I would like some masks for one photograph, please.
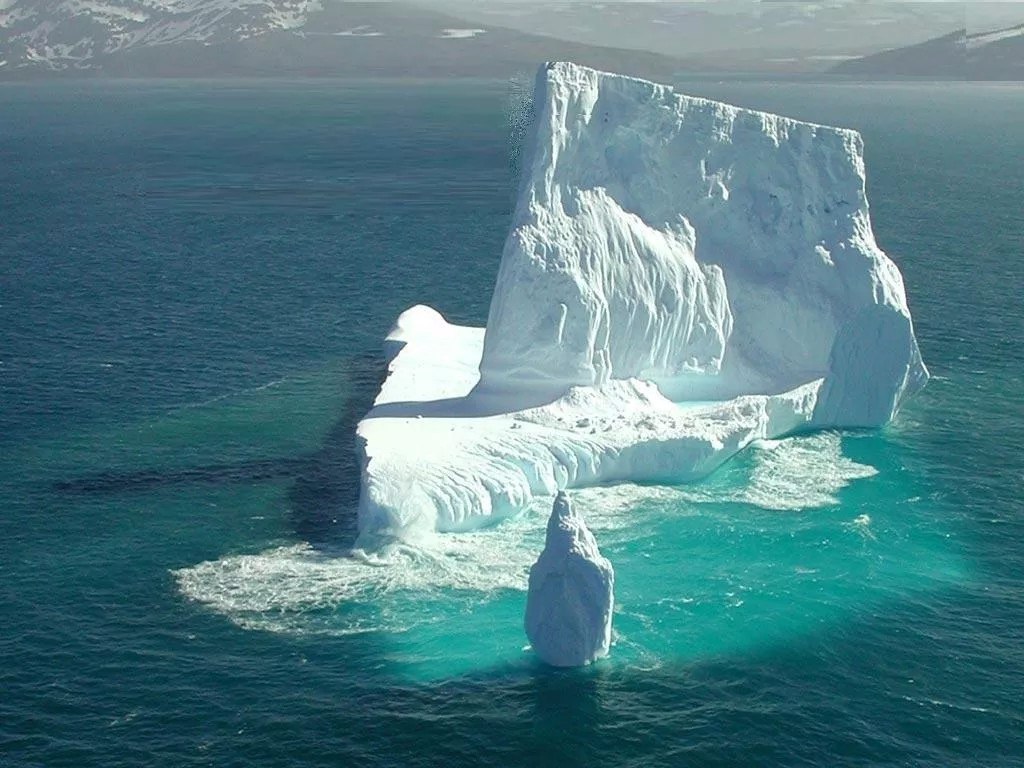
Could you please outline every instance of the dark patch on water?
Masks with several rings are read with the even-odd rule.
[[[124,471],[105,471],[58,481],[51,486],[58,493],[73,495],[113,495],[148,492],[175,485],[194,484],[245,484],[288,479],[294,480],[287,494],[291,527],[298,539],[317,545],[350,543],[356,536],[355,510],[359,500],[361,468],[355,433],[358,423],[369,410],[387,372],[380,355],[364,355],[352,359],[346,368],[350,375],[350,393],[339,417],[328,431],[322,446],[316,451],[305,455],[162,469],[144,469]]]
[[[357,534],[355,509],[358,503],[360,488],[361,466],[355,435],[356,426],[370,408],[386,374],[382,358],[376,355],[364,355],[353,360],[349,366],[351,390],[340,417],[328,432],[322,447],[306,459],[288,493],[291,525],[297,537],[314,545],[350,543]]]
[[[233,463],[221,463],[192,467],[169,469],[147,469],[124,471],[106,471],[55,482],[52,488],[59,493],[90,495],[111,495],[125,493],[145,492],[172,485],[200,483],[211,484],[228,484],[251,483],[274,480],[295,476],[312,460],[308,457],[294,457],[253,460]]]

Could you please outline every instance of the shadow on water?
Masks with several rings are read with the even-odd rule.
[[[355,513],[359,498],[361,470],[355,435],[357,425],[370,409],[386,375],[386,367],[380,355],[364,355],[349,361],[350,392],[340,416],[328,432],[320,449],[309,456],[294,477],[294,481],[288,492],[289,516],[294,531],[299,538],[316,546],[332,544],[351,544],[357,534]]]
[[[145,492],[181,484],[249,484],[268,481],[293,479],[287,494],[290,523],[297,537],[316,546],[349,544],[356,536],[355,510],[358,502],[360,483],[360,464],[355,441],[355,427],[369,409],[386,373],[384,363],[380,355],[364,355],[350,360],[348,367],[351,389],[341,414],[327,433],[323,444],[318,450],[297,457],[283,457],[175,468],[101,472],[55,482],[52,488],[59,493],[78,495],[108,495]]]
[[[170,485],[194,483],[219,484],[251,483],[286,478],[298,474],[312,459],[308,456],[301,457],[264,459],[232,463],[222,463],[166,470],[150,469],[127,471],[107,471],[56,482],[52,487],[58,492],[72,494],[90,494],[101,495],[152,490]]]

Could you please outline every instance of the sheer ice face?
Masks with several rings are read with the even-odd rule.
[[[361,533],[405,539],[477,527],[525,508],[535,495],[553,495],[561,489],[619,481],[682,482],[705,475],[752,441],[810,428],[883,426],[927,378],[913,332],[900,272],[875,243],[868,214],[861,138],[855,131],[819,126],[677,94],[669,87],[558,62],[541,68],[535,88],[535,118],[520,194],[502,257],[486,329],[452,327],[436,311],[420,305],[404,312],[386,342],[390,372],[373,408],[357,429],[364,459],[359,519]]]
[[[573,385],[602,385],[612,379],[652,380],[671,401],[781,393],[818,378],[826,378],[816,421],[821,426],[878,426],[889,421],[901,402],[927,378],[913,333],[900,272],[875,243],[868,214],[861,138],[855,131],[819,126],[677,94],[670,87],[558,62],[542,68],[535,85],[535,126],[511,231],[505,246],[489,316],[481,367],[481,390],[498,393],[512,401],[548,402]]]
[[[525,618],[525,630],[534,651],[542,661],[552,666],[565,667],[582,666],[607,655],[611,638],[614,580],[614,572],[610,563],[599,551],[596,540],[564,492],[558,492],[547,527],[545,547],[530,571]]]

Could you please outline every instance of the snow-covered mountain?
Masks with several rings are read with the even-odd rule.
[[[965,25],[964,3],[949,1],[935,3],[832,0],[825,2],[795,2],[791,0],[719,0],[707,3],[691,0],[603,2],[599,0],[575,0],[571,2],[539,2],[535,0],[510,0],[483,2],[479,0],[429,0],[432,6],[476,23],[495,24],[535,34],[554,34],[577,42],[653,51],[686,60],[690,68],[698,71],[789,72],[822,72],[839,61],[917,43],[955,31]]]
[[[968,35],[966,43],[968,49],[966,53],[968,76],[975,79],[1024,80],[1024,24],[1019,24],[1011,27]]]
[[[599,68],[659,79],[670,78],[677,70],[818,72],[846,59],[834,71],[855,76],[1024,79],[1024,28],[1013,14],[1003,14],[998,25],[981,25],[967,16],[959,31],[937,35],[957,14],[931,11],[936,4],[880,5],[765,3],[724,3],[522,4],[511,2],[488,4],[432,0],[433,7],[399,2],[349,2],[345,0],[0,0],[0,79],[94,74],[131,77],[363,75],[382,76],[504,75],[531,70],[542,60],[568,59]],[[893,45],[891,41],[920,39],[934,38],[912,46]]]
[[[212,44],[243,40],[275,30],[291,30],[303,28],[312,13],[323,8],[317,0],[0,0],[0,54],[9,68],[38,68],[52,70],[95,67],[105,57],[136,48],[185,42]]]
[[[833,73],[861,77],[915,77],[944,79],[1024,81],[1024,23],[1009,27],[978,32],[967,29],[916,45],[899,48],[841,63],[833,69]]]
[[[533,70],[539,61],[552,58],[569,58],[637,74],[666,75],[679,65],[664,55],[583,44],[463,20],[427,9],[399,3],[328,0],[0,0],[0,77],[88,74],[123,76],[316,75],[392,75],[503,74],[522,69]]]

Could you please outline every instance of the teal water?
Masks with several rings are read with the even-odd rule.
[[[703,483],[687,487],[594,489],[578,498],[618,576],[612,657],[584,671],[554,672],[531,660],[521,628],[526,570],[541,544],[544,504],[489,531],[441,538],[432,550],[398,551],[375,565],[348,557],[357,487],[351,434],[381,376],[380,340],[402,308],[426,300],[457,322],[483,323],[511,202],[507,89],[504,83],[91,83],[2,86],[0,96],[0,765],[871,765],[1016,766],[1024,761],[1024,376],[1021,243],[1024,230],[1024,88],[929,85],[720,84],[686,83],[687,91],[863,131],[876,236],[902,268],[932,383],[890,427],[880,432],[813,435],[749,450]]]

